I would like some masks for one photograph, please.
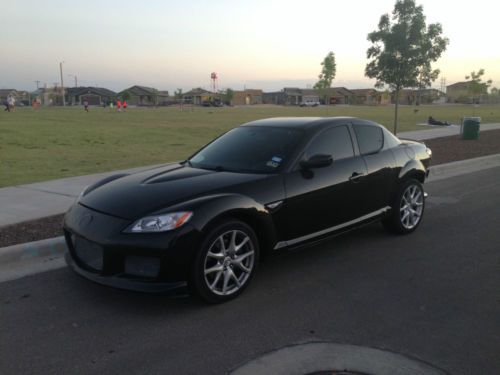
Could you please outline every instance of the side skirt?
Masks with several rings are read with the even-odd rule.
[[[280,241],[275,245],[274,250],[282,249],[283,248],[293,246],[299,244],[303,242],[309,241],[322,236],[327,235],[333,232],[340,231],[347,228],[375,218],[382,215],[386,213],[390,210],[390,206],[386,206],[386,207],[355,219],[332,227],[287,241]]]

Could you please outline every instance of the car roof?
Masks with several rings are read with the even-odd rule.
[[[336,122],[340,122],[343,120],[352,120],[356,118],[344,116],[342,117],[338,117],[280,117],[263,119],[250,122],[246,123],[240,126],[268,127],[272,127],[295,128],[307,130],[314,128],[320,128],[325,125],[329,125]]]

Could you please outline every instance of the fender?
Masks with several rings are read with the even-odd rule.
[[[199,232],[207,232],[214,223],[225,218],[232,217],[247,222],[254,230],[259,238],[259,240],[264,247],[271,246],[277,242],[277,236],[275,226],[270,212],[261,204],[249,197],[238,194],[226,193],[228,194],[215,194],[193,199],[168,208],[168,211],[193,210],[194,214],[189,224]]]
[[[414,159],[410,159],[401,169],[398,177],[400,181],[401,180],[407,177],[416,175],[416,176],[423,184],[425,177],[426,173],[426,169],[422,162],[420,160]]]

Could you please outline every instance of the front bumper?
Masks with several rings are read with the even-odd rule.
[[[164,282],[153,280],[140,280],[128,278],[127,275],[103,276],[96,273],[87,271],[77,265],[73,257],[68,253],[66,253],[65,257],[67,265],[81,276],[87,279],[100,284],[116,288],[148,293],[158,293],[172,295],[184,295],[188,293],[187,284],[185,281],[173,282]]]
[[[185,293],[190,266],[195,252],[199,245],[200,233],[188,224],[174,231],[161,233],[123,233],[123,229],[130,225],[130,221],[104,214],[88,208],[80,204],[75,204],[66,214],[64,222],[64,232],[69,251],[66,256],[66,260],[69,266],[82,276],[98,283],[118,288],[144,292],[163,293]]]

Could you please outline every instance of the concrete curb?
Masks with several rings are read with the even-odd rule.
[[[459,161],[442,164],[430,167],[430,173],[427,182],[432,182],[479,171],[491,168],[500,167],[500,153],[492,155]]]
[[[0,282],[14,280],[26,276],[55,269],[61,268],[65,266],[64,255],[67,249],[63,236],[54,238],[0,248]]]
[[[289,346],[266,354],[248,362],[228,373],[232,375],[251,375],[255,374],[284,375],[296,375],[311,374],[319,372],[338,371],[346,371],[374,375],[443,375],[447,373],[428,364],[396,353],[365,347],[324,342],[309,343]]]

